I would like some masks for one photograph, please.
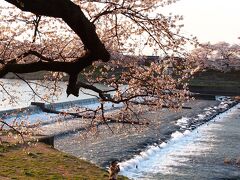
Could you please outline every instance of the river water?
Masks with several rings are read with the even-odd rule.
[[[89,91],[83,90],[79,92],[79,97],[77,97],[70,95],[68,98],[66,94],[67,82],[61,82],[61,81],[56,83],[49,81],[45,81],[35,80],[29,81],[29,84],[26,83],[20,80],[14,79],[1,79],[0,82],[0,110],[4,110],[16,108],[20,108],[27,107],[29,106],[31,102],[41,102],[50,103],[54,102],[75,101],[73,100],[92,98],[96,93]],[[35,92],[34,94],[32,90],[36,91]],[[29,86],[30,84],[31,88]],[[93,96],[90,95],[92,94]]]
[[[55,145],[58,149],[82,158],[83,157],[103,167],[108,163],[111,157],[119,157],[122,174],[132,179],[154,180],[165,179],[240,179],[240,104],[219,115],[207,123],[193,130],[181,128],[188,119],[183,116],[190,115],[199,114],[196,122],[202,122],[201,117],[207,116],[208,110],[202,114],[206,105],[212,106],[213,113],[217,107],[218,101],[195,101],[192,110],[185,110],[174,114],[165,110],[160,114],[150,114],[150,116],[160,124],[154,124],[148,128],[138,129],[134,131],[134,127],[122,128],[131,131],[112,135],[109,129],[102,127],[100,133],[104,134],[92,139],[80,139],[81,132],[63,135],[55,138]],[[16,104],[10,104],[6,99],[6,93],[0,91],[0,96],[1,100],[0,109],[7,109],[28,106],[31,101],[40,101],[37,96],[31,93],[31,89],[25,84],[15,80],[0,80],[5,82],[5,88],[20,99]],[[69,128],[83,127],[84,123],[76,119],[67,122],[59,123],[42,126],[44,132],[52,133],[54,129],[58,133]],[[59,101],[64,101],[77,100],[74,97],[66,98],[65,91],[66,84],[60,82],[59,99],[53,99],[56,97],[50,97],[50,100]],[[44,119],[45,115],[41,114],[34,114],[30,116],[33,120],[40,119]],[[35,85],[39,93],[45,90],[42,86]],[[89,98],[90,96],[82,94],[80,98]],[[168,140],[163,143],[157,143],[158,140],[163,141],[163,139]],[[18,89],[12,89],[13,84],[15,87],[18,82]],[[147,145],[148,149],[143,151]],[[151,146],[147,143],[155,144]],[[178,120],[177,117],[183,117]]]
[[[202,102],[206,107],[193,109],[195,115],[190,113],[190,110],[183,111],[180,117],[189,113],[189,117],[182,117],[178,120],[174,120],[177,116],[173,116],[172,112],[166,112],[166,117],[170,117],[170,120],[164,118],[162,113],[161,125],[155,129],[153,126],[148,130],[144,129],[139,132],[135,132],[131,129],[131,133],[121,134],[114,134],[108,133],[107,129],[102,129],[95,139],[88,138],[83,140],[80,137],[82,132],[60,136],[55,139],[55,146],[60,150],[79,157],[84,158],[105,168],[113,156],[120,161],[121,174],[133,179],[153,180],[165,179],[240,179],[240,142],[239,144],[240,136],[240,105],[237,105],[223,113],[219,114],[214,117],[216,111],[229,106],[224,103],[217,104],[213,101],[207,101],[203,100],[194,102],[199,108]],[[191,119],[193,130],[185,128],[185,124]],[[207,115],[214,118],[202,125],[200,125]],[[166,140],[162,143],[154,143],[157,138]],[[146,143],[153,144],[147,147],[141,145],[145,142]],[[154,119],[160,115],[149,114]],[[194,118],[189,118],[194,115]],[[196,124],[197,128],[194,127]]]
[[[119,164],[122,166],[122,174],[134,179],[148,180],[169,179],[180,179],[184,180],[189,179],[189,180],[196,179],[240,179],[240,105],[238,105],[224,113],[219,115],[209,122],[199,127],[191,132],[187,131],[181,135],[177,135],[168,142],[160,145],[160,147],[152,147],[152,151],[155,151],[149,156],[143,152],[141,156],[145,156],[145,159],[139,162],[139,156],[137,156],[133,159]],[[139,163],[135,166],[130,166],[134,161]]]

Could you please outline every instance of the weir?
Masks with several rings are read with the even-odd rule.
[[[29,115],[37,113],[42,112],[42,107],[53,110],[60,109],[66,109],[71,107],[74,105],[86,105],[93,104],[98,102],[98,99],[96,98],[89,98],[87,99],[83,99],[71,101],[62,102],[52,103],[35,102],[31,102],[31,105],[27,107],[12,109],[8,110],[4,110],[0,111],[0,117],[4,119],[9,118],[15,116]]]
[[[0,111],[0,116],[1,118],[6,120],[7,121],[13,119],[13,120],[22,117],[28,117],[35,116],[38,114],[43,117],[44,115],[41,113],[45,112],[49,113],[58,112],[57,109],[67,109],[75,105],[84,106],[93,104],[98,103],[98,99],[96,98],[90,98],[86,99],[83,99],[71,101],[47,104],[40,102],[31,102],[31,104],[29,107],[19,108],[8,110],[4,110]],[[37,139],[40,142],[50,145],[54,147],[54,135],[50,134],[37,134],[39,135],[33,137],[33,139]],[[55,117],[57,118],[49,121],[42,121],[40,124],[41,126],[53,123],[55,123],[59,118]],[[32,125],[28,125],[29,128],[36,126],[34,124]],[[66,132],[58,132],[58,134],[65,134]],[[75,115],[77,114],[71,113],[67,114],[70,115]],[[69,131],[68,132],[72,132],[73,130]]]
[[[124,162],[125,160],[133,158],[137,154],[149,148],[149,145],[160,144],[169,140],[174,132],[178,131],[182,132],[187,129],[192,130],[201,125],[209,121],[217,115],[228,109],[238,102],[227,100],[225,102],[221,102],[214,100],[195,100],[184,105],[192,108],[190,109],[182,109],[181,111],[175,112],[165,109],[159,110],[159,112],[146,112],[146,116],[148,116],[149,124],[147,127],[140,128],[141,130],[134,126],[125,126],[124,124],[122,129],[114,126],[114,124],[108,124],[117,132],[113,134],[105,126],[98,126],[98,133],[97,137],[91,137],[80,139],[82,132],[72,132],[64,136],[60,136],[55,139],[55,147],[60,150],[75,156],[81,157],[91,161],[104,168],[108,166],[112,159],[117,159]],[[177,124],[178,120],[183,117],[191,117],[187,123],[188,127],[183,128]],[[203,116],[204,112],[208,112],[207,108],[212,108],[211,113]]]

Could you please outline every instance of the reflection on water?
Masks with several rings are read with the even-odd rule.
[[[55,83],[50,81],[46,81],[42,82],[42,81],[33,80],[28,84],[20,80],[12,79],[1,79],[0,84],[4,86],[0,86],[0,110],[3,110],[15,108],[20,108],[29,106],[31,102],[56,102],[71,101],[79,99],[93,98],[91,97],[94,97],[83,93],[84,92],[88,92],[86,93],[96,95],[94,92],[85,90],[79,92],[79,97],[75,97],[71,95],[68,98],[66,92],[67,82],[61,82]],[[34,90],[34,94],[32,90]],[[40,99],[40,97],[42,98],[44,99]],[[29,86],[30,84],[31,88]],[[6,89],[7,93],[5,91]]]
[[[134,166],[126,166],[123,161],[121,165],[125,168],[122,169],[122,174],[134,179],[142,179],[146,180],[155,179],[218,179],[231,178],[240,179],[240,168],[236,160],[240,158],[240,142],[239,144],[240,136],[240,105],[237,106],[218,116],[210,122],[196,129],[192,132],[186,132],[186,134],[181,136],[177,136],[171,141],[163,145],[166,147],[159,148],[155,148],[155,153],[150,156],[146,156],[145,160]],[[135,162],[139,162],[136,159]],[[228,160],[226,164],[226,159]]]

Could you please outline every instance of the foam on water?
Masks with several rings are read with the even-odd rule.
[[[178,131],[177,131],[173,133],[172,132],[171,137],[172,142],[173,140],[177,140],[183,136],[183,133],[182,133]]]
[[[179,165],[188,160],[183,157],[185,156],[178,157],[178,162],[173,158],[176,156],[167,156],[173,153],[177,154],[178,149],[184,148],[187,144],[191,144],[196,139],[201,137],[203,133],[206,128],[219,128],[214,126],[214,121],[222,121],[226,120],[229,113],[233,113],[236,109],[240,107],[240,104],[239,104],[228,110],[223,113],[218,115],[209,122],[203,125],[192,131],[188,130],[181,132],[177,131],[172,134],[170,140],[162,143],[157,146],[149,146],[146,151],[141,152],[140,154],[129,160],[119,163],[121,170],[121,174],[133,179],[149,179],[143,175],[154,173],[171,174],[172,170],[171,166],[175,165]],[[216,110],[220,108],[225,108],[230,107],[225,103],[220,103],[220,106],[212,108],[204,109],[206,110],[205,115],[208,115]],[[177,121],[177,124],[183,127],[188,123],[189,119],[190,118],[184,117]],[[202,151],[207,150],[211,148],[211,146],[205,146],[207,147],[202,147]],[[203,115],[200,115],[199,118],[203,118]],[[192,150],[196,153],[199,153],[196,151]]]
[[[189,118],[187,117],[183,117],[178,120],[177,121],[176,125],[182,126],[186,126],[188,124]]]

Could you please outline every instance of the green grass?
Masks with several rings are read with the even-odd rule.
[[[234,90],[240,88],[240,71],[228,72],[226,73],[218,71],[210,70],[206,71],[205,71],[198,74],[192,79],[189,81],[189,85],[191,86],[208,87],[210,88],[213,87],[219,88],[220,87]]]
[[[64,179],[97,180],[101,180],[108,179],[108,172],[90,163],[67,154],[58,151],[44,144],[39,143],[28,148],[1,145],[0,148],[1,149],[0,154],[0,178],[23,179]],[[123,177],[119,177],[120,180],[126,179],[128,178]]]
[[[205,86],[214,87],[212,86],[217,87],[240,87],[240,83],[235,81],[228,81],[220,80],[216,81],[206,80],[199,80],[195,79],[191,81],[190,85],[195,86]]]

